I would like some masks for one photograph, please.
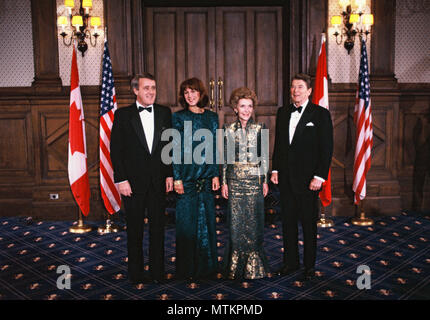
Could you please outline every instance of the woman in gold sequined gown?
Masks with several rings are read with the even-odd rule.
[[[268,130],[264,132],[265,127],[264,123],[256,123],[252,118],[253,109],[257,102],[257,96],[251,89],[241,87],[233,91],[230,100],[230,104],[237,116],[237,121],[224,125],[225,134],[224,143],[223,183],[221,191],[224,198],[228,199],[228,214],[227,218],[229,230],[229,240],[226,248],[224,270],[225,277],[236,280],[249,279],[259,279],[265,277],[268,272],[268,265],[263,246],[264,236],[264,198],[268,192],[267,176],[268,162]]]

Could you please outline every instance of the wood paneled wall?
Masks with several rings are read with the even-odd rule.
[[[34,85],[29,88],[0,88],[0,216],[30,215],[37,219],[76,219],[78,210],[70,191],[67,173],[67,155],[69,88],[61,86],[58,71],[58,56],[43,51],[47,48],[58,48],[55,33],[55,0],[32,0],[36,75]],[[368,214],[399,214],[401,209],[412,209],[414,167],[417,176],[425,176],[429,168],[417,165],[417,154],[422,156],[430,141],[430,84],[398,84],[393,71],[394,39],[385,28],[375,28],[375,34],[372,39],[371,87],[375,138],[371,170],[368,179],[368,194],[365,207]],[[120,107],[131,103],[134,99],[129,87],[129,82],[133,74],[147,70],[147,62],[144,24],[144,8],[155,5],[156,1],[120,0],[116,1],[105,1],[105,20],[108,26],[110,51],[112,56],[117,95]],[[291,75],[300,71],[314,74],[316,69],[315,62],[322,30],[327,30],[327,2],[316,0],[267,1],[266,6],[274,5],[282,7],[283,76],[282,101],[288,101],[288,86]],[[354,151],[355,128],[352,122],[356,84],[329,84],[330,101],[335,133],[335,146],[333,164],[333,204],[328,212],[333,215],[354,215],[351,186]],[[99,219],[106,214],[100,196],[98,176],[98,135],[99,87],[81,87],[86,119],[86,133],[88,149],[88,162],[92,195],[90,219]],[[395,8],[389,0],[374,1],[376,20],[395,16]],[[275,110],[256,115],[273,129]],[[424,197],[421,206],[429,209],[430,182],[424,180]],[[49,200],[50,193],[59,193],[59,200]],[[187,6],[199,6],[202,2],[188,1]],[[165,5],[177,6],[176,2],[165,1]],[[47,33],[51,36],[41,36]]]
[[[18,96],[3,96],[0,100],[0,162],[0,216],[28,215],[38,219],[75,219],[79,213],[70,190],[67,171],[68,159],[68,118],[69,100],[67,87],[63,94],[49,97],[43,96],[29,95],[24,99]],[[103,217],[105,211],[100,197],[98,156],[99,112],[98,87],[90,93],[84,94],[83,102],[85,111],[88,164],[91,188],[91,219],[98,219]],[[133,101],[128,97],[119,97],[120,106],[127,105]],[[50,194],[59,194],[59,200],[50,200]]]

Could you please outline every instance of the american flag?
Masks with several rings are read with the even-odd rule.
[[[121,204],[121,200],[119,192],[114,182],[112,164],[110,156],[110,141],[112,125],[114,120],[114,114],[117,109],[117,105],[111,61],[107,41],[105,41],[104,46],[103,63],[102,82],[100,111],[100,176],[101,192],[105,207],[110,214],[117,212],[120,208]]]
[[[356,126],[356,145],[354,163],[354,171],[353,190],[355,193],[354,203],[357,204],[366,197],[366,176],[371,164],[371,151],[373,143],[373,134],[371,110],[370,87],[367,52],[365,40],[362,39],[359,77],[354,114],[354,122]]]

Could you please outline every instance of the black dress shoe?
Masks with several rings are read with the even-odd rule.
[[[315,269],[313,268],[309,268],[311,269],[305,269],[304,273],[303,274],[303,280],[306,281],[313,280],[311,279],[315,278]]]
[[[152,283],[155,284],[165,284],[166,282],[166,280],[162,278],[155,278],[157,279],[152,279]]]
[[[129,276],[128,278],[130,283],[135,284],[148,284],[152,282],[152,279],[147,276],[145,272],[136,272],[138,273],[129,274]]]
[[[280,276],[286,276],[291,274],[299,270],[299,267],[293,267],[283,266],[283,267],[279,269],[276,273]]]
[[[133,285],[142,284],[148,283],[148,281],[145,277],[141,276],[133,276],[128,278],[129,282]]]

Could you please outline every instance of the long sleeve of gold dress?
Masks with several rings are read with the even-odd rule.
[[[265,124],[255,123],[251,118],[244,129],[241,125],[240,120],[224,126],[224,145],[223,184],[228,184],[228,213],[227,220],[229,232],[229,239],[226,249],[224,269],[225,277],[232,279],[257,279],[265,277],[268,272],[268,265],[263,246],[264,234],[264,206],[263,183],[267,183],[268,155],[268,139],[262,139]]]

